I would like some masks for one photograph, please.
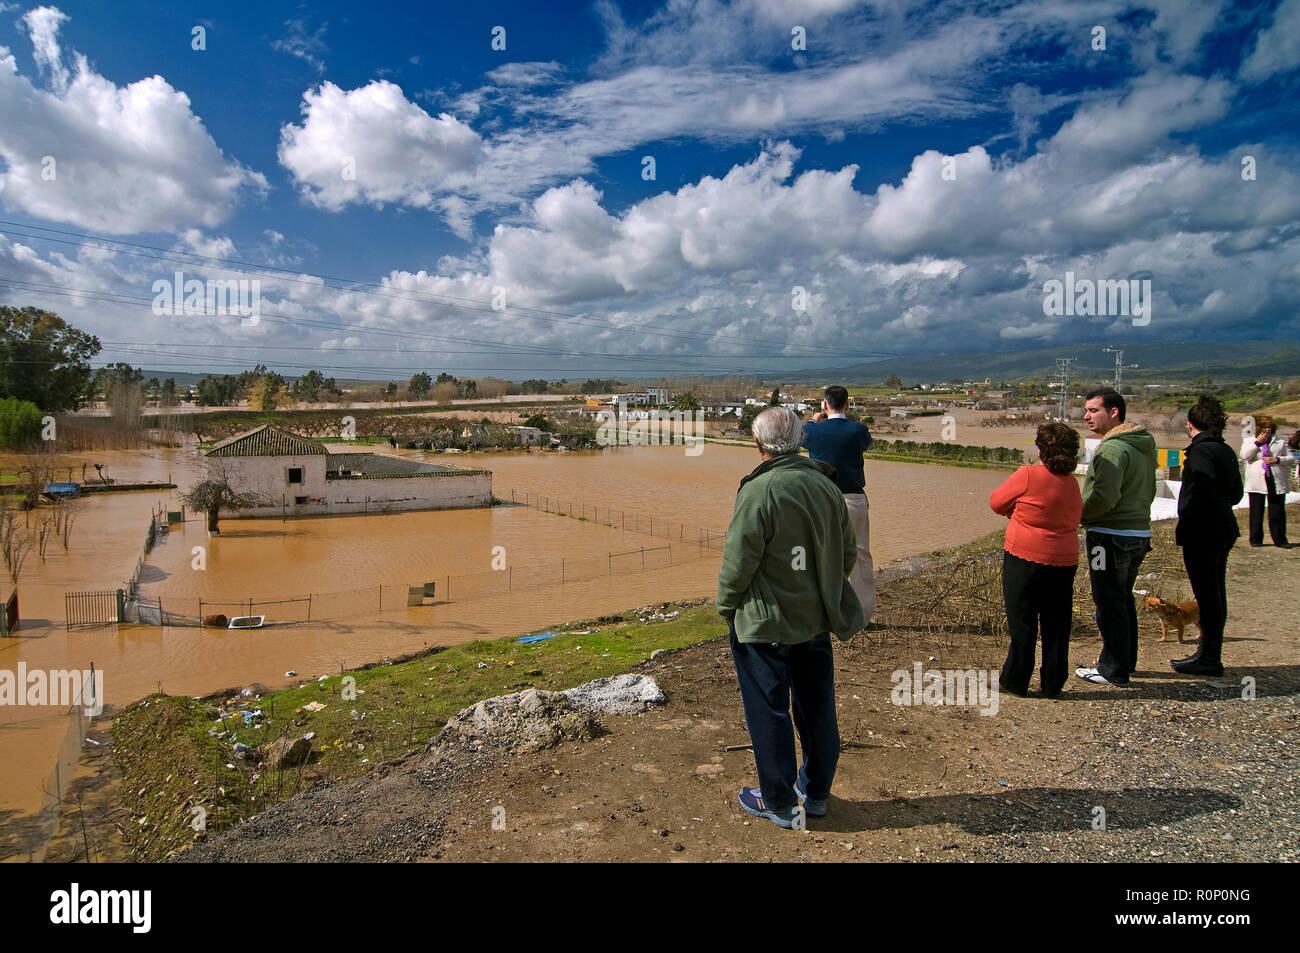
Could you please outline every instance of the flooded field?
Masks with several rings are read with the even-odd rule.
[[[952,415],[955,428],[951,433],[953,442],[965,445],[994,447],[999,446],[1033,452],[1037,425],[1020,424],[1005,426],[984,426],[982,422],[999,418],[1001,413],[958,408],[945,413]],[[929,417],[918,417],[908,421],[916,430],[906,434],[883,434],[884,439],[920,442],[942,441],[945,427],[944,415]],[[1179,449],[1189,443],[1184,431],[1168,432],[1163,429],[1166,418],[1134,413],[1132,420],[1149,428],[1159,447]],[[1091,436],[1086,427],[1077,417],[1079,411],[1075,408],[1076,418],[1070,423],[1084,439]]]
[[[153,691],[195,695],[256,682],[271,688],[431,646],[496,637],[660,601],[713,594],[720,545],[702,546],[702,534],[725,531],[739,480],[760,462],[754,449],[713,445],[691,458],[679,447],[632,447],[568,454],[403,454],[417,459],[492,469],[496,497],[543,504],[568,516],[518,504],[471,510],[296,519],[222,520],[220,538],[210,538],[195,518],[172,528],[148,558],[141,578],[141,596],[160,601],[165,612],[193,617],[212,612],[266,614],[269,627],[250,631],[132,625],[67,630],[64,626],[64,592],[118,589],[129,578],[138,560],[152,508],[180,509],[166,491],[109,493],[79,499],[68,552],[51,544],[45,563],[30,555],[19,588],[22,622],[18,638],[0,641],[0,668],[100,669],[109,705],[123,705]],[[867,461],[873,555],[878,566],[901,556],[964,542],[1003,525],[986,500],[1005,472]],[[61,708],[0,708],[0,754],[7,767],[0,789],[0,819],[34,812],[68,722]],[[198,462],[192,450],[95,452],[83,456],[122,482],[173,479],[184,487],[196,478]],[[431,582],[438,588],[428,605],[406,608],[407,587]],[[0,472],[13,472],[16,460],[0,458]],[[80,471],[82,455],[62,462]]]

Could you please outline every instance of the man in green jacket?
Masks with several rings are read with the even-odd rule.
[[[865,627],[861,604],[847,579],[857,555],[856,536],[832,466],[799,455],[802,436],[799,417],[783,407],[770,407],[756,417],[752,428],[762,463],[741,482],[723,553],[716,603],[720,615],[729,622],[731,647],[759,778],[760,788],[742,788],[739,801],[745,810],[787,828],[802,827],[805,815],[824,816],[840,748],[835,711],[832,650],[828,632],[851,635]],[[803,754],[802,765],[796,770],[794,731],[798,731]]]
[[[1085,480],[1081,523],[1085,531],[1085,547],[1098,626],[1104,645],[1095,666],[1076,669],[1077,676],[1093,683],[1127,686],[1137,663],[1138,625],[1133,589],[1144,558],[1151,548],[1150,509],[1155,495],[1156,441],[1143,427],[1125,422],[1126,406],[1122,395],[1109,388],[1092,391],[1086,398],[1084,417],[1091,431],[1102,436],[1102,442],[1095,452]]]

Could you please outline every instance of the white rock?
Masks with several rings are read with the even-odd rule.
[[[626,715],[638,714],[648,709],[651,705],[665,703],[666,697],[652,676],[634,674],[623,674],[596,680],[563,692],[576,706],[603,713]]]

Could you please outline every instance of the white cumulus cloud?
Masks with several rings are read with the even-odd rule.
[[[291,173],[301,194],[315,206],[335,211],[353,202],[378,206],[401,204],[422,208],[437,207],[439,200],[465,184],[481,156],[482,140],[472,128],[448,114],[433,117],[406,98],[399,86],[382,79],[347,92],[329,81],[303,95],[301,123],[282,126],[278,154],[280,162]]]
[[[67,16],[52,8],[38,8],[24,17],[41,70],[49,75],[49,88],[39,88],[18,72],[15,56],[2,46],[0,52],[0,204],[40,217],[113,234],[170,230],[187,224],[216,225],[230,217],[244,192],[266,190],[266,178],[224,155],[193,111],[188,97],[157,75],[120,87],[95,72],[84,57],[74,54],[72,68],[66,67],[56,31]]]

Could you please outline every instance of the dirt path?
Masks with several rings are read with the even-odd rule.
[[[316,788],[186,853],[186,860],[854,860],[1120,860],[1289,861],[1300,851],[1300,802],[1295,795],[1300,597],[1295,588],[1300,550],[1252,549],[1241,542],[1229,566],[1230,617],[1225,648],[1226,676],[1210,680],[1175,675],[1166,662],[1194,648],[1158,643],[1159,625],[1143,616],[1138,674],[1131,689],[1088,685],[1073,677],[1059,700],[1031,697],[1000,696],[998,714],[985,718],[973,707],[891,705],[891,672],[920,662],[927,668],[997,668],[1006,649],[990,637],[927,642],[921,625],[891,628],[837,649],[837,691],[843,752],[827,819],[810,819],[807,832],[784,831],[744,813],[735,800],[740,785],[756,783],[751,753],[724,749],[748,742],[730,656],[721,638],[645,665],[668,694],[668,704],[641,716],[603,719],[610,732],[595,741],[510,757],[463,755],[434,766],[424,753],[382,767],[368,778]],[[1092,605],[1077,598],[1072,665],[1093,663],[1101,640],[1085,632]],[[1164,591],[1187,592],[1172,546],[1162,539],[1147,566],[1162,567]],[[1242,699],[1245,677],[1255,679],[1255,699]],[[882,612],[887,612],[891,588],[882,587]]]

